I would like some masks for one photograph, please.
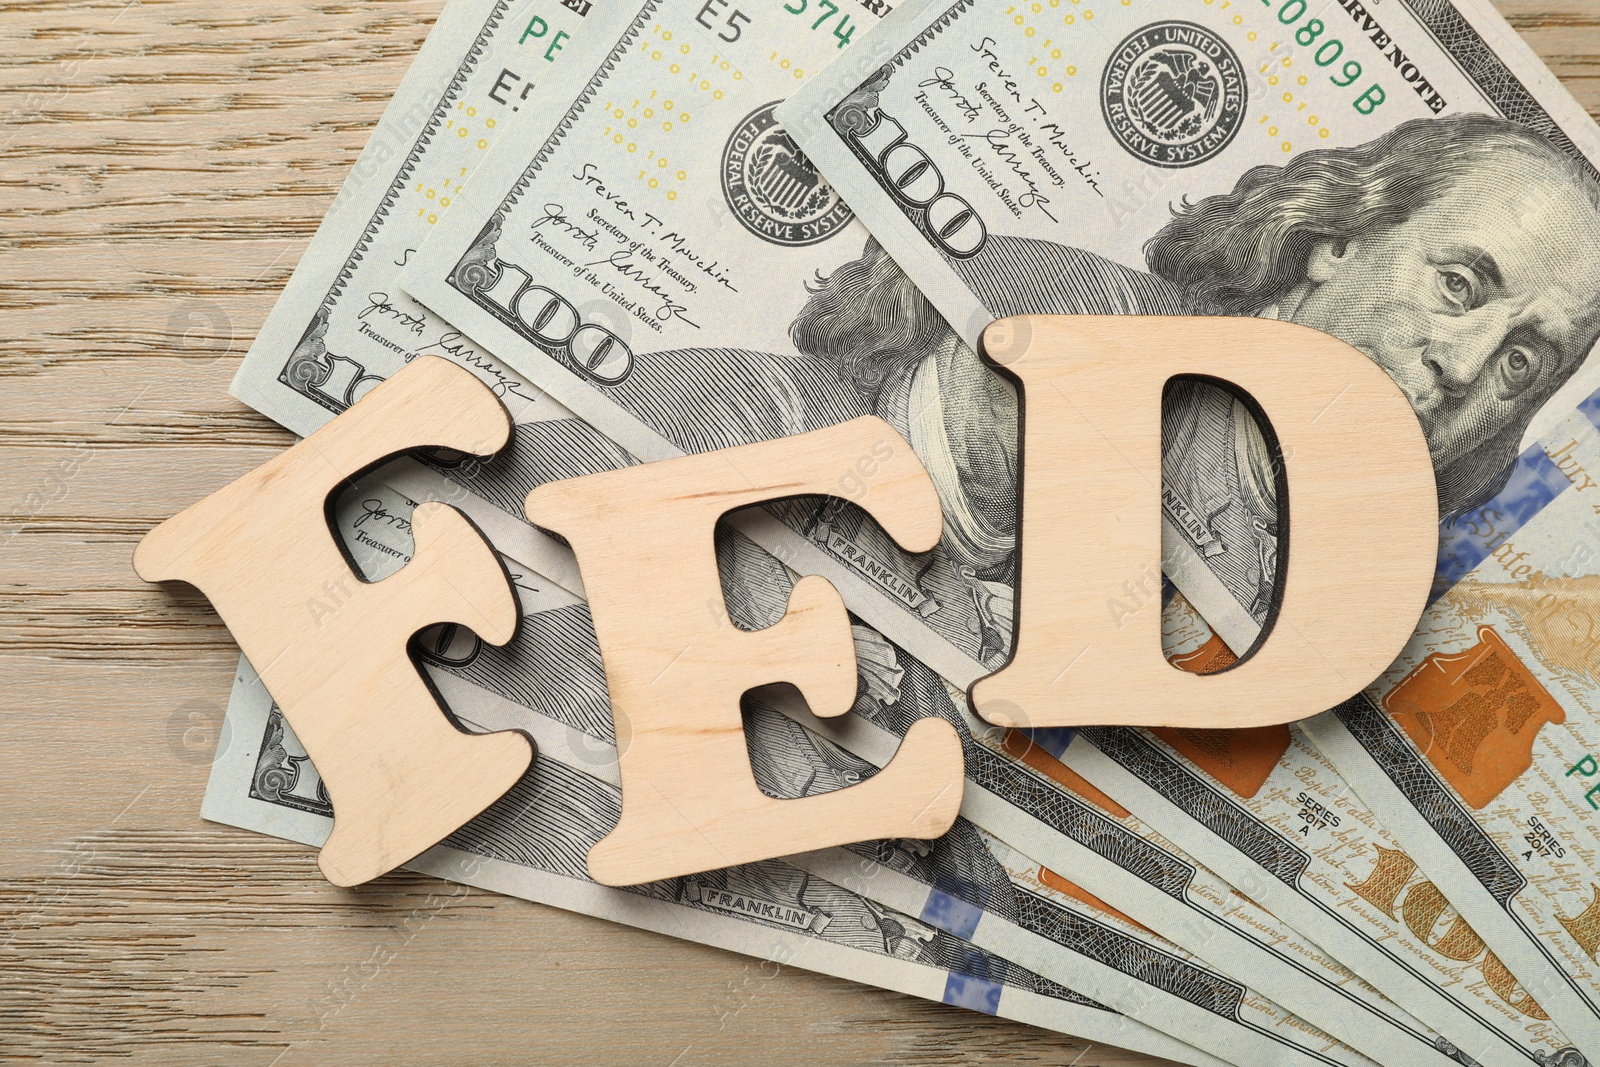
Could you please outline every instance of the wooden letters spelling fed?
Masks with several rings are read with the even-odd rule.
[[[1405,397],[1381,369],[1341,340],[1291,324],[1259,319],[1030,316],[994,322],[983,336],[987,358],[1021,385],[1023,411],[1020,573],[1012,660],[969,693],[976,714],[1002,727],[1130,725],[1220,728],[1277,725],[1331,708],[1367,686],[1400,652],[1424,606],[1437,549],[1436,484],[1423,433]],[[726,511],[788,496],[826,493],[854,463],[897,432],[873,416],[807,434],[547,484],[528,495],[529,520],[565,536],[576,552],[597,634],[619,743],[623,804],[618,826],[589,852],[589,874],[604,885],[628,885],[869,839],[941,836],[957,817],[964,782],[961,741],[952,725],[933,717],[916,722],[888,767],[861,784],[804,799],[776,800],[758,790],[749,762],[738,701],[751,687],[792,682],[819,716],[845,714],[858,686],[851,630],[840,595],[821,577],[801,579],[780,622],[756,633],[735,628],[723,608],[712,531]],[[364,585],[335,616],[306,610],[326,581],[347,583],[352,572],[326,522],[327,499],[346,479],[394,453],[430,445],[489,455],[507,442],[511,422],[496,398],[465,369],[422,357],[289,451],[155,528],[138,547],[133,565],[146,580],[186,579],[210,597],[320,771],[337,816],[318,862],[331,882],[349,886],[379,876],[436,843],[502,795],[531,765],[532,743],[517,731],[471,736],[452,726],[406,653],[407,640],[426,625],[455,621],[497,645],[513,636],[517,603],[497,555],[467,519],[440,503],[417,508],[414,558],[390,579]],[[1175,670],[1161,656],[1159,612],[1108,613],[1125,580],[1160,560],[1161,401],[1164,384],[1177,375],[1204,375],[1242,388],[1270,420],[1288,504],[1279,600],[1270,627],[1234,668],[1204,676]],[[912,449],[901,440],[876,483],[870,514],[907,551],[931,551],[942,528],[937,491]]]

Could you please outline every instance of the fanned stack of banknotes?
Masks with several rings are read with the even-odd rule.
[[[904,0],[551,0],[450,0],[243,364],[233,392],[298,434],[310,434],[419,354],[447,356],[491,384],[515,416],[514,443],[491,460],[434,451],[388,464],[343,494],[335,523],[371,579],[405,564],[415,502],[441,499],[471,515],[503,555],[521,596],[522,624],[504,649],[450,627],[424,633],[417,655],[453,714],[467,729],[525,729],[539,744],[533,771],[495,806],[410,866],[473,885],[1194,1065],[1600,1064],[1600,505],[1600,135],[1600,131],[1485,0]],[[1335,333],[1381,364],[1415,405],[1439,474],[1442,546],[1431,602],[1403,656],[1360,697],[1301,724],[1257,730],[998,730],[970,716],[962,693],[1009,657],[1017,566],[1019,397],[974,351],[988,322],[1021,312],[1270,315]],[[717,536],[728,610],[741,627],[774,622],[799,574],[831,579],[851,609],[862,685],[851,716],[818,721],[788,688],[751,692],[743,710],[757,782],[779,798],[831,791],[876,773],[918,717],[943,716],[963,733],[968,774],[961,820],[939,841],[885,841],[619,890],[590,882],[583,859],[620,810],[616,742],[600,659],[573,557],[523,517],[528,490],[559,478],[806,431],[867,413],[882,416],[913,446],[940,490],[946,533],[933,554],[904,554],[860,511],[883,456],[863,456],[834,494],[731,515]],[[1165,398],[1162,569],[1128,575],[1111,617],[1161,612],[1166,656],[1179,668],[1216,671],[1252,645],[1268,618],[1284,545],[1271,453],[1247,404],[1200,380],[1175,382]],[[203,811],[208,818],[316,845],[333,814],[315,770],[247,662],[241,665]],[[1089,551],[1065,528],[1042,552]]]

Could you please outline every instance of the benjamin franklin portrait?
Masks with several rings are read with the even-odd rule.
[[[1466,114],[1406,123],[1364,146],[1307,152],[1284,166],[1260,166],[1244,174],[1231,192],[1180,205],[1144,247],[1148,271],[1135,271],[1088,252],[1034,239],[993,235],[976,258],[951,264],[993,314],[1211,314],[1274,317],[1317,328],[1354,345],[1391,375],[1416,410],[1436,467],[1441,517],[1453,517],[1489,499],[1502,487],[1531,418],[1578,368],[1600,336],[1600,184],[1589,170],[1521,126],[1491,116]],[[1015,520],[1016,404],[1010,389],[978,361],[879,247],[870,241],[862,257],[822,280],[791,331],[800,352],[833,361],[846,382],[912,441],[941,488],[949,554],[988,580],[1008,582]],[[1268,452],[1242,406],[1213,387],[1195,384],[1169,389],[1165,413],[1166,474],[1208,515],[1230,502],[1198,499],[1227,487],[1238,531],[1256,529],[1269,548],[1277,529],[1275,485]],[[1269,593],[1272,553],[1264,548],[1256,582]],[[1228,465],[1238,478],[1217,478],[1217,464]]]

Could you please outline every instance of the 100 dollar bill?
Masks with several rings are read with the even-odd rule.
[[[403,292],[397,279],[436,224],[458,203],[490,146],[532,118],[529,94],[545,71],[557,62],[591,8],[590,0],[454,0],[446,5],[254,341],[231,385],[232,394],[301,436],[311,434],[419,355],[442,355],[472,371],[504,400],[516,424],[511,445],[488,462],[441,454],[390,465],[385,477],[413,499],[444,500],[464,511],[506,551],[570,588],[582,588],[569,553],[526,523],[520,498],[545,475],[536,469],[538,445],[579,455],[599,449],[619,464],[627,459],[558,404]]]
[[[994,317],[1021,312],[1261,315],[1295,320],[1347,338],[1394,375],[1423,419],[1448,514],[1490,493],[1540,408],[1560,407],[1587,387],[1579,368],[1598,331],[1593,294],[1581,286],[1549,301],[1598,229],[1591,200],[1593,125],[1491,12],[1477,4],[1268,3],[1209,6],[1152,0],[1099,11],[1095,20],[1050,4],[992,5],[914,0],[780,110],[796,138],[950,323],[970,343]],[[1563,1054],[1567,1038],[1596,1053],[1596,1018],[1562,973],[1529,957],[1524,939],[1497,938],[1474,959],[1453,960],[1432,929],[1413,930],[1356,891],[1362,877],[1334,877],[1384,856],[1380,824],[1322,759],[1294,742],[1245,754],[1259,765],[1235,775],[1221,769],[1234,753],[1119,731],[1093,731],[1062,747],[1066,763],[1175,838],[1466,1049],[1499,1062]],[[1164,566],[1174,582],[1223,636],[1264,618],[1279,568],[1278,517],[1270,455],[1245,407],[1222,390],[1185,382],[1167,397],[1163,473]],[[1005,438],[1006,421],[951,422],[956,439]],[[1146,575],[1131,575],[1126,611],[1144,610],[1154,597]],[[1324,833],[1333,801],[1347,808],[1343,833]],[[1339,841],[1369,824],[1359,861]],[[1542,993],[1534,1009],[1505,969]],[[1307,848],[1300,827],[1317,833],[1322,847]]]
[[[991,380],[964,346],[944,346],[938,375],[891,374],[864,354],[860,315],[869,314],[892,333],[903,311],[895,302],[857,300],[851,279],[892,274],[910,300],[916,291],[872,246],[866,231],[772,116],[781,100],[870,29],[883,8],[857,0],[804,4],[624,0],[595,9],[586,30],[534,95],[542,121],[496,147],[400,279],[405,290],[642,461],[804,432],[870,413],[881,414],[913,444],[927,435],[915,416],[940,377],[978,386]],[[945,499],[946,537],[931,556],[905,554],[854,506],[789,504],[747,516],[740,528],[799,571],[827,576],[861,616],[950,677],[974,676],[1002,663],[1010,640],[1008,561],[972,551],[994,542],[1011,501],[1004,494],[976,509]],[[868,504],[880,453],[841,473],[836,497]],[[990,462],[976,455],[923,458],[930,467]],[[921,354],[921,337],[900,339]]]
[[[1065,731],[1034,732],[1033,744],[1049,750],[1035,758],[1046,763],[1052,755],[1107,788],[1268,910],[1301,931],[1447,1035],[1461,1052],[1484,1064],[1538,1063],[1541,1056],[1576,1055],[1565,1035],[1524,992],[1499,957],[1464,932],[1449,940],[1442,912],[1430,926],[1414,910],[1409,919],[1372,892],[1386,858],[1401,847],[1375,808],[1350,788],[1307,737],[1302,723],[1252,730],[1135,730],[1097,728],[1064,738]],[[1180,595],[1174,597],[1162,622],[1175,659],[1208,670],[1233,661],[1232,655]]]
[[[1503,1040],[1475,1047],[1458,1038],[1461,1049],[1485,1064],[1560,1052],[1564,1040],[1533,993],[1522,988],[1492,944],[1528,951],[1527,926],[1484,943],[1509,904],[1485,910],[1482,903],[1510,891],[1506,873],[1515,855],[1536,862],[1538,851],[1509,849],[1490,867],[1482,835],[1462,833],[1455,803],[1438,801],[1450,787],[1414,774],[1414,757],[1378,765],[1376,754],[1393,755],[1400,733],[1360,700],[1333,715],[1287,726],[1245,731],[1137,731],[1093,729],[1069,741],[1062,758],[1144,813],[1164,833],[1180,837],[1194,854],[1426,1018],[1441,1024],[1392,972],[1402,966],[1427,982],[1420,993],[1448,999]],[[1526,452],[1512,490],[1448,529],[1438,587],[1447,590],[1474,561],[1512,554],[1502,544],[1549,504],[1585,484],[1573,450],[1593,434],[1593,398]],[[1163,619],[1172,651],[1203,670],[1233,663],[1232,651],[1179,595]],[[1552,879],[1535,865],[1533,879],[1560,900],[1554,914],[1577,916],[1588,903],[1587,885]],[[1486,886],[1469,926],[1430,878]],[[1580,987],[1593,981],[1592,963],[1570,943],[1556,966]],[[1394,884],[1395,873],[1414,855],[1431,851],[1441,858],[1405,883]],[[1564,841],[1585,840],[1590,831],[1571,817],[1560,821]],[[1374,755],[1366,755],[1341,725],[1346,718],[1363,726],[1355,735],[1373,742]],[[1544,905],[1543,936],[1561,939],[1550,901]],[[1407,781],[1413,800],[1408,804],[1393,788],[1395,777]],[[1460,861],[1469,859],[1489,880],[1466,874]],[[1543,827],[1542,812],[1529,810],[1521,820]],[[1593,557],[1572,540],[1577,565]],[[1439,841],[1450,840],[1455,863],[1439,851]],[[1435,831],[1407,807],[1429,811]],[[1368,780],[1375,770],[1388,792]],[[1253,636],[1229,641],[1247,648]],[[1348,769],[1355,791],[1337,771]]]
[[[592,5],[586,0],[452,0],[444,8],[250,349],[231,387],[234,395],[299,434],[307,436],[417,356],[429,354],[452,358],[473,370],[516,407],[548,405],[552,402],[494,361],[458,331],[407,296],[398,285],[399,272],[469,187],[470,175],[494,143],[523,121],[529,91],[556,60]]]
[[[1365,694],[1306,724],[1307,732],[1369,802],[1380,807],[1402,847],[1385,853],[1368,881],[1372,894],[1400,913],[1427,908],[1430,895],[1442,890],[1470,926],[1493,944],[1521,941],[1526,955],[1564,977],[1567,985],[1528,986],[1538,1003],[1568,990],[1595,1011],[1600,997],[1600,888],[1600,834],[1596,830],[1596,753],[1600,753],[1600,716],[1595,689],[1596,484],[1588,475],[1600,466],[1599,401],[1587,404],[1539,444],[1539,459],[1568,486],[1529,516],[1490,506],[1471,521],[1500,521],[1489,554],[1425,612],[1415,636],[1395,664]]]
[[[375,310],[373,310],[373,302],[369,301],[359,302],[353,306],[347,305],[350,309],[350,315],[352,315],[352,327],[359,338],[366,338],[366,341],[372,341],[368,333],[373,326],[369,320],[378,320],[379,323],[389,323],[389,325],[399,322],[403,318],[396,315],[390,315],[388,310],[380,306]],[[944,598],[944,605],[948,614],[950,610],[950,603],[954,600],[955,608],[963,608],[970,603],[980,606],[992,605],[995,599],[1003,594],[995,590],[995,582],[978,580],[978,582],[974,582],[969,579],[963,592],[969,593],[964,601],[962,597]],[[969,648],[982,649],[981,641],[985,631],[995,629],[994,625],[989,625],[995,621],[995,614],[993,610],[987,615],[975,609],[966,618],[965,624],[967,629],[974,633],[978,633],[979,639],[972,642]],[[968,558],[971,558],[970,544],[981,544],[983,537],[973,536],[973,531],[975,530],[982,534],[982,523],[976,522],[969,522],[961,528],[966,534],[965,539],[962,544],[968,545]],[[926,373],[926,368],[922,368],[922,372],[910,377],[914,386],[919,381],[923,383],[917,388],[921,390],[923,395],[928,391],[928,381],[938,382],[942,380],[938,378],[938,374],[930,374]],[[921,438],[914,432],[917,427],[913,426],[912,439],[918,446],[918,451],[930,451],[925,443],[929,440],[936,440],[936,435],[932,435],[926,432],[926,427],[922,427],[924,431]],[[366,254],[366,256],[358,256],[357,261],[368,265],[368,269],[382,261],[382,257],[375,254]],[[396,270],[398,269],[398,262],[410,257],[399,244],[396,249],[401,251],[394,259],[390,259]],[[502,494],[495,493],[491,488],[485,488],[485,493],[491,496],[506,496],[507,500],[517,495],[513,486],[512,491]],[[419,143],[428,152],[436,152],[441,148],[436,144],[432,144],[425,138]],[[474,481],[479,486],[491,486],[494,482],[494,478],[488,477],[477,477]],[[384,222],[384,226],[388,226],[392,227],[400,216],[396,213],[390,213],[387,217],[388,221]],[[484,93],[494,87],[480,77],[482,85],[478,86],[479,93]],[[962,370],[958,364],[957,358],[950,358],[949,362],[949,366],[953,366],[958,371]],[[953,456],[947,462],[947,466],[961,467]],[[994,577],[997,572],[990,568],[990,571],[984,571],[984,578]],[[948,477],[941,485],[941,490],[947,490],[947,486],[952,485]],[[499,379],[499,384],[504,387],[504,382],[514,380],[514,375],[509,378],[503,378]],[[451,118],[443,114],[440,118],[440,123],[451,122]],[[947,363],[936,363],[933,370],[942,370]],[[819,7],[813,14],[822,14],[826,13],[826,8]],[[939,602],[934,599],[934,614],[938,614]],[[512,501],[512,505],[507,509],[515,515],[515,501]],[[378,213],[373,219],[386,219],[383,213]],[[990,657],[994,656],[995,652],[995,646],[990,646]],[[558,405],[550,405],[546,399],[546,404],[553,410],[557,410]],[[840,29],[846,29],[843,25],[843,19],[834,19],[840,23]],[[838,543],[831,539],[823,544],[834,544],[836,548]],[[477,363],[481,371],[485,364],[479,359]],[[531,97],[524,93],[522,95],[523,101],[527,101]],[[968,519],[973,513],[973,509],[968,506]],[[741,26],[741,22],[734,18],[734,26]],[[419,152],[418,158],[421,160],[427,156]],[[386,346],[379,346],[390,352],[395,351]],[[845,538],[845,544],[850,544],[850,540],[847,535]],[[538,102],[538,94],[534,94],[533,101]],[[848,34],[843,34],[843,38],[848,41]],[[1003,450],[999,450],[1002,457],[1002,467],[1003,465]],[[389,230],[390,234],[394,234],[398,230]],[[551,420],[560,424],[560,419],[553,419]],[[819,526],[827,526],[827,523],[819,523]],[[528,27],[533,27],[533,22],[529,22]],[[363,330],[362,323],[366,324],[366,330]],[[962,456],[962,459],[971,459],[967,456]],[[458,98],[457,104],[463,104]],[[389,301],[390,307],[395,301]],[[950,451],[946,445],[946,454]],[[892,395],[895,390],[888,390]],[[500,373],[510,374],[503,370]],[[970,353],[965,357],[970,359]],[[501,541],[498,536],[495,541]],[[482,101],[478,106],[483,107]],[[410,244],[405,246],[410,249]],[[976,496],[976,494],[970,494],[970,496]],[[766,382],[762,382],[764,387]],[[949,498],[949,493],[945,495]],[[947,504],[949,504],[949,499],[947,499]],[[933,600],[933,598],[928,598],[928,600]],[[447,105],[449,101],[445,101]]]

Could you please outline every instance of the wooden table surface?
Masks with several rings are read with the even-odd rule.
[[[200,821],[198,811],[238,650],[200,596],[144,586],[128,565],[135,542],[149,527],[288,446],[291,435],[226,395],[228,381],[435,16],[439,0],[7,0],[0,20],[0,598],[0,1059],[282,1067],[344,1063],[889,1064],[1148,1064],[1154,1061],[988,1017],[786,968],[777,975],[740,956],[543,907],[401,873],[354,892],[322,881],[310,850]],[[1593,0],[1498,0],[1501,10],[1592,113],[1600,111],[1600,4]]]

